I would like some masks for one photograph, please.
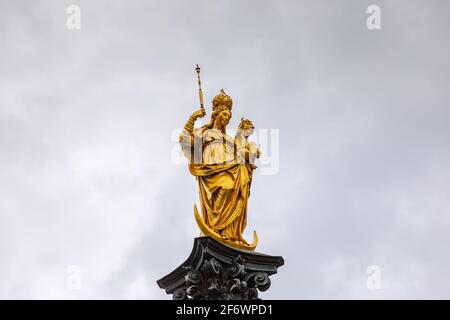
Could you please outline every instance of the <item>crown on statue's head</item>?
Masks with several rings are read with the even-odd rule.
[[[224,89],[221,89],[219,94],[215,96],[212,102],[212,106],[213,112],[217,110],[227,110],[231,111],[233,102],[231,97],[225,93]]]

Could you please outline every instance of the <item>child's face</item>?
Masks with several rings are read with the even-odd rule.
[[[245,123],[243,126],[242,130],[243,134],[245,137],[249,137],[252,133],[253,135],[254,130],[253,125],[249,123]]]

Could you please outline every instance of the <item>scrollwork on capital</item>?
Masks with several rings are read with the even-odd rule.
[[[255,287],[262,292],[268,290],[271,284],[271,281],[269,277],[266,272],[254,272],[256,273],[251,273],[245,277],[250,287]]]

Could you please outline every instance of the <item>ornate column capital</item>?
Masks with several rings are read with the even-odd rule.
[[[266,291],[271,285],[270,276],[277,273],[277,269],[285,263],[281,256],[273,256],[236,249],[221,243],[209,237],[199,237],[194,240],[194,247],[188,259],[181,265],[169,274],[157,281],[160,288],[165,289],[167,293],[172,295],[174,300],[247,300],[258,299],[258,291]]]

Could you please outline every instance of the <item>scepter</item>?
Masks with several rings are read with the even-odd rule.
[[[197,76],[199,89],[199,93],[200,107],[203,111],[204,110],[203,95],[201,87],[200,72],[200,68],[198,64],[197,63],[196,68]]]

